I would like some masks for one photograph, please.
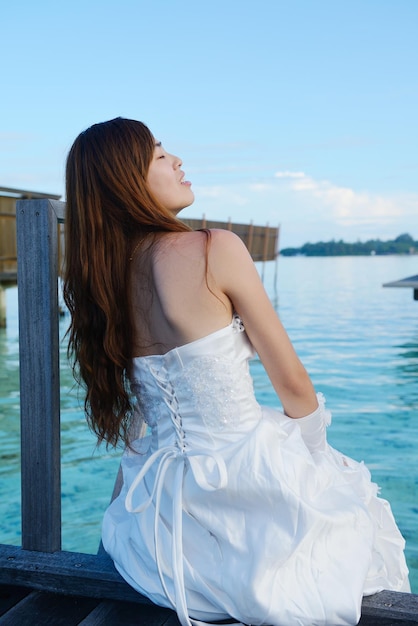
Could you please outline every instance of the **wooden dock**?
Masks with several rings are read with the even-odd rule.
[[[383,284],[383,287],[404,288],[413,288],[413,296],[414,300],[418,301],[418,275],[413,276],[409,277],[395,281],[390,282]]]
[[[175,612],[154,605],[128,585],[117,572],[108,556],[101,550],[95,555],[61,551],[60,410],[58,312],[58,283],[59,267],[58,254],[59,224],[64,221],[65,204],[52,200],[27,200],[19,203],[17,228],[18,249],[19,313],[21,425],[22,500],[22,546],[0,545],[0,626],[61,626],[83,625],[88,626],[123,626],[143,624],[149,626],[179,626]],[[363,600],[361,626],[381,626],[418,624],[418,596],[385,591]]]
[[[17,262],[16,239],[16,202],[20,199],[34,199],[49,198],[58,200],[61,196],[52,194],[0,187],[0,328],[6,326],[6,303],[5,290],[9,287],[15,286],[17,281]]]
[[[65,595],[43,591],[32,590],[21,586],[0,585],[0,626],[114,626],[181,626],[176,615],[172,610],[127,601],[100,600],[83,596]],[[393,596],[383,591],[380,605],[367,606],[363,605],[363,612],[358,626],[411,626],[418,623],[417,607],[412,605],[409,613],[406,608],[408,602],[407,598],[394,600]]]
[[[16,201],[23,199],[43,199],[47,198],[59,200],[60,196],[52,194],[2,187],[0,187],[0,285],[8,286],[10,284],[16,284],[17,276],[16,228]]]
[[[0,554],[0,626],[34,626],[50,624],[54,626],[136,626],[141,624],[148,626],[180,626],[175,612],[154,605],[127,585],[118,574],[107,555],[88,555],[60,552],[51,554],[23,550],[19,548],[1,546]],[[406,626],[418,623],[418,595],[384,591],[363,599],[360,626]]]
[[[21,626],[33,626],[45,624],[71,626],[80,624],[92,626],[105,625],[126,626],[136,624],[180,626],[175,611],[155,606],[127,585],[116,571],[109,557],[105,553],[99,556],[64,552],[48,553],[32,551],[24,551],[19,548],[2,546],[0,557],[0,625]]]
[[[0,625],[5,626],[43,626],[47,625],[56,626],[136,626],[140,625],[155,626],[181,626],[174,612],[161,608],[157,613],[155,607],[145,606],[140,606],[127,602],[100,601],[80,596],[65,596],[46,592],[28,591],[21,587],[0,587]],[[6,611],[3,615],[2,604]]]
[[[127,585],[116,571],[110,559],[106,554],[93,555],[65,552],[49,553],[25,550],[9,546],[0,546],[0,626],[34,626],[47,624],[69,626],[81,624],[85,626],[126,626],[142,624],[148,626],[180,626],[175,612],[154,605]],[[385,591],[363,599],[360,626],[396,626],[418,624],[418,595]]]

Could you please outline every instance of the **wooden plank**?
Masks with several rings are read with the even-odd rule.
[[[14,585],[0,585],[0,616],[4,615],[8,611],[30,593],[30,589]]]
[[[15,546],[0,545],[0,584],[14,584],[64,594],[86,596],[104,599],[111,599],[136,602],[146,604],[152,604],[147,598],[138,593],[126,583],[116,570],[111,559],[105,552],[97,555],[93,555],[60,551],[54,553],[24,550]]]
[[[77,626],[94,608],[97,604],[97,600],[89,598],[77,598],[44,592],[33,592],[22,600],[3,616],[0,619],[0,626],[32,626],[36,625],[49,626]]]
[[[148,599],[135,591],[125,582],[117,571],[108,555],[90,555],[77,553],[59,552],[52,554],[26,551],[16,547],[0,545],[0,584],[16,584],[65,594],[131,602],[154,606]],[[384,624],[383,619],[392,620],[391,624],[399,624],[403,622],[418,623],[418,595],[386,591],[377,594],[364,598],[362,606],[362,624],[369,626]]]
[[[417,621],[409,619],[395,618],[385,618],[373,616],[364,616],[359,620],[358,626],[410,626],[418,623]]]
[[[18,286],[20,362],[21,439],[22,461],[22,546],[27,549],[53,552],[61,548],[60,433],[58,300],[57,216],[53,201],[43,200],[29,200],[17,202]]]
[[[391,591],[383,591],[377,594],[363,598],[362,607],[362,617],[371,617],[376,620],[382,619],[393,620],[390,623],[397,624],[400,622],[394,620],[402,620],[409,624],[414,623],[418,624],[418,595]],[[362,624],[384,624],[383,620],[374,622],[365,620]]]
[[[53,198],[58,200],[62,196],[55,194],[51,194],[26,190],[14,189],[15,188],[0,187],[0,196],[5,193],[7,194],[11,194],[16,197],[25,198]],[[11,196],[5,196],[8,198]]]
[[[82,621],[80,622],[79,626],[117,626],[138,626],[138,624],[145,624],[148,626],[179,626],[179,622],[175,613],[171,610],[153,606],[140,606],[134,603],[110,601],[103,601]]]

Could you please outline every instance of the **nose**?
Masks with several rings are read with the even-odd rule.
[[[179,156],[173,155],[172,156],[173,162],[173,166],[175,169],[181,167],[182,165],[182,161]]]

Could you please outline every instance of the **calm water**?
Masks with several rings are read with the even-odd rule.
[[[371,257],[307,258],[299,257],[279,259],[276,288],[274,264],[266,264],[264,281],[267,289],[317,389],[324,393],[333,415],[332,425],[328,432],[330,443],[352,457],[366,462],[384,497],[390,501],[399,525],[407,541],[407,556],[413,590],[418,593],[418,396],[418,302],[414,302],[410,289],[382,289],[382,283],[418,273],[418,257]],[[63,549],[95,553],[99,542],[101,518],[110,496],[118,465],[118,454],[96,449],[94,438],[87,430],[70,374],[66,365],[64,344],[61,357],[62,396]],[[7,291],[8,327],[0,330],[0,543],[20,544],[19,405],[18,376],[17,289]],[[279,405],[259,362],[254,361],[252,367],[258,399],[264,404]],[[68,322],[65,318],[61,323],[62,336]]]

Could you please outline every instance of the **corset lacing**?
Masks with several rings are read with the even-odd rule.
[[[224,460],[218,453],[205,449],[189,449],[175,391],[163,366],[159,371],[153,370],[153,375],[162,392],[165,404],[167,405],[175,433],[175,440],[173,444],[165,446],[157,450],[149,457],[132,483],[126,495],[125,505],[128,512],[139,514],[153,503],[155,508],[154,523],[154,539],[155,557],[159,576],[164,593],[172,606],[177,612],[179,620],[183,626],[190,626],[201,622],[189,618],[188,614],[184,580],[183,559],[183,534],[182,530],[183,502],[183,482],[186,469],[190,468],[199,487],[207,491],[222,489],[227,485],[227,470]],[[169,469],[174,476],[172,487],[173,524],[172,533],[172,576],[174,584],[175,598],[171,597],[165,582],[161,564],[163,560],[159,537],[160,514],[161,500],[166,474]],[[149,497],[135,506],[133,502],[135,491],[155,463],[159,463]],[[213,471],[210,471],[211,480],[207,477],[208,461],[216,474],[213,480]]]

